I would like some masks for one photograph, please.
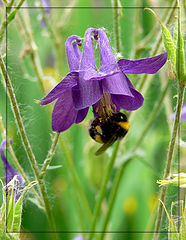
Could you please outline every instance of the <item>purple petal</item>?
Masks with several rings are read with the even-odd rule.
[[[111,49],[109,41],[107,37],[107,36],[103,30],[99,29],[98,28],[98,32],[100,39],[99,37],[100,49],[100,63],[101,65],[100,70],[101,72],[105,72],[109,65],[110,68],[110,71],[115,71],[115,69],[117,65],[115,58]]]
[[[72,94],[75,107],[78,110],[86,108],[92,105],[98,101],[101,97],[103,92],[100,84],[99,81],[85,81],[82,76],[81,71],[79,74],[79,84],[72,89]]]
[[[5,183],[6,185],[13,179],[15,175],[20,175],[18,176],[19,184],[21,186],[23,185],[25,181],[19,172],[15,171],[15,170],[10,164],[5,156],[4,151],[5,150],[6,142],[8,140],[3,140],[1,144],[0,150],[2,161],[3,159],[3,163],[5,171]],[[11,144],[11,139],[10,142]]]
[[[40,100],[39,104],[44,105],[48,104],[55,100],[56,99],[61,96],[61,94],[70,89],[76,85],[77,85],[78,77],[79,74],[76,72],[72,72],[68,74],[57,86],[53,88],[47,96]]]
[[[73,35],[69,37],[66,41],[66,50],[67,56],[70,72],[78,70],[79,68],[81,56],[82,55],[77,45],[81,43],[81,39],[80,37],[76,35]],[[76,41],[73,41],[74,40]]]
[[[92,69],[96,71],[96,67],[95,63],[94,54],[92,43],[92,41],[91,34],[97,30],[93,28],[88,28],[85,33],[85,38],[83,50],[81,63],[80,68],[80,70],[90,70]]]
[[[83,75],[84,80],[101,80],[108,76],[118,73],[120,70],[116,62],[111,49],[110,46],[109,41],[106,35],[103,30],[88,29],[85,35],[85,43],[89,43],[86,45],[89,47],[85,48],[84,46],[82,61],[81,68],[81,70],[86,70],[86,72],[84,72],[84,77]],[[91,33],[96,33],[94,32],[99,33],[100,37],[98,41],[100,45],[100,52],[101,66],[99,72],[97,70],[95,66],[94,54],[92,46]]]
[[[62,94],[55,104],[52,114],[52,127],[53,131],[60,132],[67,130],[75,121],[76,117],[76,112],[74,108],[71,91],[70,89]]]
[[[148,58],[137,60],[119,59],[118,64],[123,73],[140,74],[144,73],[149,74],[153,74],[155,73],[166,63],[167,59],[167,52],[163,52],[163,53],[157,56],[150,58]]]
[[[86,81],[93,80],[101,80],[107,77],[112,76],[119,73],[120,72],[122,71],[117,67],[119,66],[115,65],[113,66],[109,65],[108,64],[107,68],[104,69],[104,72],[99,71],[98,73],[97,71],[93,69],[89,69],[88,71],[84,71],[84,73],[82,70],[83,75],[83,79]]]
[[[133,96],[133,97],[125,95],[116,95],[112,94],[111,97],[114,104],[116,105],[117,109],[123,109],[129,111],[138,110],[136,109],[140,108],[143,104],[144,99],[143,96],[135,89],[130,81],[127,76],[125,76],[126,78],[127,83]]]
[[[77,112],[77,113],[76,122],[75,120],[76,124],[77,124],[83,121],[85,118],[88,112],[89,108],[84,108],[86,109],[82,109]]]
[[[133,96],[130,89],[128,85],[127,77],[123,73],[119,73],[113,76],[108,77],[103,80],[102,81],[102,86],[104,91],[113,94],[117,94],[124,95],[128,96],[133,97]]]

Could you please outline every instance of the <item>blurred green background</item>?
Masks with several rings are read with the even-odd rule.
[[[121,240],[138,240],[143,239],[145,230],[150,232],[145,234],[148,239],[152,239],[153,223],[153,214],[157,206],[159,186],[156,181],[162,178],[170,136],[168,121],[164,103],[140,147],[141,157],[133,159],[124,172],[107,231],[116,233],[107,234],[105,239]],[[51,9],[49,19],[52,26],[63,24],[60,30],[61,44],[61,55],[63,66],[59,75],[56,69],[56,54],[53,41],[50,37],[47,28],[41,27],[41,9],[37,7],[37,1],[28,1],[28,6],[34,6],[31,8],[18,10],[25,17],[28,11],[35,41],[44,73],[44,85],[47,92],[69,72],[65,48],[65,41],[70,35],[75,34],[83,37],[87,28],[91,27],[100,28],[104,27],[109,38],[114,53],[116,53],[114,40],[113,21],[113,9],[111,9],[111,2],[107,0],[77,0],[74,6],[79,8],[72,8],[67,21],[63,22],[63,18],[66,9],[59,6],[68,6],[70,1],[51,0],[51,6],[60,7]],[[42,165],[51,144],[51,114],[46,106],[41,106],[34,103],[34,99],[40,99],[44,96],[42,92],[33,68],[30,55],[26,54],[21,58],[27,47],[17,27],[16,19],[8,26],[7,37],[7,60],[8,72],[14,88],[24,122],[27,134],[38,163]],[[70,148],[74,163],[92,210],[93,210],[97,199],[104,170],[113,147],[98,158],[92,154],[99,146],[90,139],[88,132],[89,121],[94,118],[91,109],[88,116],[84,122],[78,125],[74,125],[67,131],[61,137]],[[69,240],[78,235],[80,224],[77,216],[76,201],[72,187],[72,178],[61,147],[60,142],[51,165],[62,165],[60,168],[49,170],[45,178],[48,191],[53,208],[58,231],[61,239]],[[142,6],[170,6],[170,1],[141,1],[141,8],[135,8],[140,1],[131,0],[129,4],[125,1],[121,1],[122,7],[131,7],[122,9],[123,16],[120,21],[122,48],[122,56],[129,59],[140,42],[157,24],[157,29],[144,49],[137,52],[135,59],[148,57],[159,32],[159,26],[150,13],[144,10]],[[165,65],[160,74],[155,74],[151,85],[144,97],[144,105],[138,111],[133,122],[126,141],[122,141],[120,154],[117,161],[121,160],[125,154],[136,142],[162,90],[162,81],[168,82],[167,65]],[[23,232],[29,232],[24,239],[43,240],[52,238],[47,232],[49,228],[45,214],[39,207],[30,200],[33,196],[28,192],[24,202],[22,226]],[[9,102],[6,98],[5,91],[1,83],[0,88],[0,112],[7,127],[8,135],[13,141],[13,148],[18,159],[27,174],[34,180],[34,176],[22,144],[14,119]],[[175,110],[177,83],[172,80],[168,97],[171,111]],[[171,201],[178,202],[177,187],[169,187],[166,206],[170,210]],[[102,208],[101,216],[105,215],[105,208],[117,167],[113,171]],[[162,229],[165,233],[160,234],[160,239],[167,239],[168,221],[165,216]],[[166,15],[167,8],[155,8],[160,17]],[[135,86],[142,76],[133,75],[129,78]],[[185,123],[181,123],[181,129],[180,133],[183,139],[186,139],[185,131]],[[3,178],[3,167],[0,161],[0,177]],[[140,14],[140,22],[136,22],[136,14]],[[177,217],[177,204],[175,204],[174,213]],[[177,172],[177,162],[173,167],[173,171]],[[140,159],[150,164],[152,168],[143,163]],[[8,154],[8,159],[12,163],[11,158]],[[163,51],[160,47],[158,54]],[[168,27],[173,28],[173,24]],[[176,153],[176,162],[178,158]],[[87,222],[87,231],[89,226]]]

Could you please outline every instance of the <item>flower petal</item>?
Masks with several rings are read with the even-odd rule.
[[[66,76],[57,86],[53,88],[47,96],[40,100],[39,104],[44,105],[48,104],[55,100],[56,99],[61,96],[61,94],[70,89],[76,85],[77,85],[78,77],[78,72],[72,72],[67,75]]]
[[[119,73],[113,76],[108,77],[103,80],[102,81],[102,86],[104,91],[113,94],[117,94],[129,96],[133,97],[133,96],[128,85],[128,83],[126,75],[122,73]]]
[[[157,56],[150,58],[148,58],[137,60],[119,59],[118,64],[123,73],[140,74],[144,73],[149,74],[153,74],[157,72],[165,63],[167,60],[167,52],[163,52],[163,53]]]
[[[81,55],[82,55],[77,45],[81,42],[81,38],[80,37],[76,35],[73,35],[69,37],[66,41],[66,50],[67,56],[70,72],[75,71],[79,69]],[[73,42],[71,41],[76,40]]]
[[[67,130],[75,121],[76,117],[76,111],[75,111],[73,103],[71,90],[68,90],[62,94],[55,104],[52,114],[52,127],[53,131],[60,132]]]
[[[101,97],[103,92],[100,84],[99,81],[86,81],[83,79],[83,75],[80,71],[79,76],[79,83],[77,86],[73,87],[72,92],[73,99],[75,108],[78,110],[86,108],[92,105],[98,101]]]
[[[85,37],[83,50],[82,57],[81,61],[80,70],[89,70],[91,69],[96,70],[96,68],[94,54],[92,43],[92,41],[91,34],[97,30],[93,28],[88,28],[85,33]]]
[[[77,124],[83,121],[85,118],[88,112],[89,108],[84,108],[86,109],[82,109],[77,112],[76,121],[75,120],[76,124]]]
[[[100,39],[99,37],[100,49],[100,62],[101,68],[100,66],[100,71],[103,72],[108,71],[105,69],[108,69],[108,65],[110,67],[110,71],[115,71],[115,69],[117,66],[117,64],[115,58],[111,49],[109,41],[107,36],[103,30],[99,29],[98,28],[98,32]]]
[[[123,109],[129,111],[137,110],[139,108],[143,105],[144,98],[143,97],[133,86],[132,84],[126,75],[125,75],[127,83],[133,96],[134,97],[125,95],[119,95],[111,94],[111,97],[114,104],[116,105],[117,109]]]
[[[7,185],[14,177],[14,176],[18,175],[18,177],[17,177],[19,181],[20,186],[22,186],[23,185],[25,181],[19,172],[15,171],[15,169],[11,166],[6,157],[4,153],[5,148],[6,144],[7,139],[6,141],[6,139],[2,141],[0,149],[1,157],[2,158],[5,171],[5,185]],[[10,142],[11,143],[12,143],[11,139]]]

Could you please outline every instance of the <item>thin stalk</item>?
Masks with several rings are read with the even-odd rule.
[[[133,147],[131,151],[133,152],[136,151],[136,150],[142,142],[151,126],[160,109],[160,107],[162,104],[166,94],[168,90],[170,85],[170,81],[167,81],[167,83],[163,91],[162,91],[160,96],[156,103],[156,104],[147,121],[144,128],[143,129],[143,130],[140,135],[140,136],[137,141]]]
[[[121,166],[117,172],[113,185],[111,193],[109,199],[108,206],[108,210],[106,214],[105,218],[103,222],[103,225],[101,229],[102,232],[99,239],[102,240],[104,236],[106,230],[110,217],[113,207],[113,206],[116,196],[119,186],[120,181],[123,175],[123,171],[124,171],[127,165],[130,161],[130,159],[129,159]],[[170,82],[168,81],[166,86],[160,96],[158,101],[157,101],[156,105],[151,113],[147,122],[139,138],[139,139],[134,146],[130,151],[133,152],[137,149],[142,142],[153,121],[155,117],[159,111],[162,103],[167,91],[170,84]]]
[[[24,179],[27,184],[29,184],[31,181],[27,175],[26,174],[24,170],[21,166],[17,158],[11,145],[9,141],[7,139],[7,149],[9,152],[11,156],[14,163],[18,169],[20,173]],[[37,199],[41,207],[43,207],[44,204],[41,198],[38,193],[35,189],[36,188],[31,188],[31,190]],[[7,138],[6,130],[5,129],[2,119],[1,115],[0,117],[0,126],[2,134],[2,138],[4,139]]]
[[[120,16],[119,11],[119,5],[118,0],[114,0],[113,7],[114,5],[114,10],[113,8],[114,14],[114,20],[113,18],[114,22],[113,21],[114,25],[114,34],[115,38],[116,50],[117,52],[121,52],[121,39],[120,28],[119,21],[120,19],[119,14]]]
[[[56,148],[59,138],[60,134],[61,133],[57,132],[54,137],[52,141],[52,144],[47,156],[43,164],[43,166],[41,170],[40,177],[41,178],[43,178],[46,173],[47,168],[50,164],[53,156],[55,153]]]
[[[17,123],[18,129],[20,132],[20,133],[24,147],[29,159],[33,169],[36,175],[40,174],[39,173],[39,168],[38,168],[36,160],[31,148],[31,146],[27,137],[26,133],[21,116],[20,112],[15,95],[9,76],[7,72],[6,67],[2,58],[0,54],[0,65],[4,81],[7,88],[8,93],[11,104],[12,110],[13,112]]]
[[[180,118],[182,106],[184,98],[184,94],[185,86],[178,83],[178,95],[176,111],[176,116],[174,122],[172,133],[172,136],[170,141],[168,153],[167,158],[166,168],[165,169],[163,179],[167,179],[169,177],[173,160],[175,147],[175,144],[178,131]],[[163,207],[161,203],[159,202],[158,208],[158,212],[155,227],[155,231],[154,235],[153,240],[158,240],[159,236],[159,232],[160,230],[163,213]],[[164,202],[165,202],[166,194],[167,190],[167,186],[165,185],[166,186],[162,186],[160,196],[161,201]]]
[[[28,11],[27,9],[23,9],[25,10],[24,19],[22,15],[19,11],[18,16],[18,20],[17,25],[20,31],[23,35],[23,38],[25,42],[29,47],[29,51],[31,58],[34,70],[37,77],[43,94],[45,94],[45,92],[43,84],[43,72],[40,61],[39,57],[38,52],[37,46],[34,40],[33,35],[30,24],[29,16]]]
[[[69,149],[67,149],[63,141],[62,142],[62,138],[60,138],[60,143],[64,154],[68,164],[69,170],[72,176],[74,187],[74,189],[78,191],[81,201],[82,204],[87,215],[87,217],[90,223],[92,220],[92,213],[89,206],[87,199],[81,186],[81,184],[78,176],[75,169],[71,155]]]
[[[85,210],[81,208],[81,201],[78,195],[77,190],[76,192],[74,188],[75,203],[77,207],[79,221],[82,233],[83,232],[87,231],[86,230],[85,227],[85,223],[83,218],[82,211],[83,211]],[[85,240],[84,234],[83,236],[83,240]]]
[[[6,18],[6,14],[5,12],[4,20],[1,25],[0,28],[0,45],[2,41],[5,34],[5,30],[7,25],[15,18],[15,16],[17,13],[20,7],[21,7],[25,0],[20,0],[16,8],[16,9],[13,10],[8,17],[9,18]],[[13,3],[13,1],[11,1],[7,4],[6,5],[6,9],[7,13],[9,12]],[[10,18],[10,15],[14,16]]]
[[[77,0],[70,0],[72,1],[68,2],[68,5],[64,10],[63,14],[61,18],[58,22],[59,22],[57,25],[57,29],[62,29],[67,23],[71,15],[72,11],[75,6],[77,2]]]
[[[57,65],[58,73],[60,74],[62,73],[63,65],[61,54],[62,54],[61,43],[60,36],[57,30],[54,26],[51,26],[50,22],[45,13],[45,10],[43,6],[40,1],[39,7],[40,6],[41,7],[43,20],[44,20],[47,27],[49,31],[49,33],[54,43],[55,48],[56,52],[57,60]]]
[[[9,77],[6,67],[2,58],[0,54],[0,65],[3,77],[7,90],[11,105],[12,109],[17,125],[22,141],[24,148],[26,152],[31,165],[34,171],[35,176],[38,181],[39,188],[41,192],[44,201],[46,213],[49,222],[52,230],[55,232],[56,229],[53,215],[49,200],[44,182],[40,177],[40,173],[36,160],[29,141],[27,137],[20,112],[17,101],[15,95],[14,90]],[[55,234],[55,236],[57,240],[57,236]]]
[[[119,147],[119,142],[120,141],[116,142],[115,147],[113,152],[109,163],[105,172],[104,178],[103,179],[102,184],[99,195],[95,208],[94,213],[93,220],[91,226],[90,232],[91,232],[89,237],[88,240],[92,240],[94,233],[97,221],[100,214],[101,206],[103,200],[107,189],[108,184],[111,174],[115,160],[116,159]]]
[[[99,240],[103,240],[104,236],[106,232],[107,227],[111,214],[116,197],[120,182],[121,179],[123,175],[123,172],[126,166],[127,162],[121,166],[117,172],[115,177],[112,190],[109,197],[109,200],[107,209],[108,209],[105,217],[103,221],[103,226],[101,228],[101,232],[102,232],[99,236]]]
[[[135,10],[135,25],[134,38],[134,42],[135,40],[134,46],[138,46],[138,45],[140,38],[141,33],[142,31],[141,26],[140,22],[141,24],[141,10],[140,8],[142,4],[142,1],[141,0],[137,0],[136,2],[136,6],[137,8]],[[131,57],[132,59],[136,57],[137,49],[137,47],[135,47]]]

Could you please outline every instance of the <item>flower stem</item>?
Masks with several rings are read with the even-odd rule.
[[[170,141],[168,153],[167,158],[166,168],[165,169],[163,179],[166,179],[170,174],[172,164],[174,155],[175,145],[177,135],[178,131],[180,118],[182,105],[183,103],[184,98],[184,94],[185,86],[178,83],[178,97],[176,111],[176,115],[173,127],[171,140]],[[159,232],[160,230],[163,213],[163,207],[161,203],[159,202],[158,208],[158,212],[155,227],[154,236],[153,240],[158,240],[159,236]],[[160,196],[160,198],[162,202],[165,202],[166,194],[167,190],[167,186],[165,185],[166,186],[162,186]]]
[[[92,213],[90,209],[89,205],[87,201],[87,199],[81,186],[81,184],[78,176],[75,169],[71,155],[69,149],[67,149],[67,148],[62,140],[62,138],[60,138],[60,143],[66,159],[67,161],[68,166],[71,174],[72,174],[73,182],[75,191],[77,191],[79,195],[83,206],[88,218],[89,222],[93,221],[92,220]]]
[[[62,72],[63,66],[61,54],[62,54],[61,46],[61,42],[59,32],[58,34],[57,28],[56,28],[53,26],[51,26],[50,22],[47,17],[45,13],[45,11],[43,6],[40,1],[39,4],[40,8],[41,7],[42,12],[42,16],[48,29],[50,35],[53,40],[56,52],[57,60],[57,65],[58,73],[61,74]]]
[[[6,86],[12,109],[17,125],[23,144],[31,165],[34,171],[36,178],[37,178],[39,187],[44,201],[46,213],[52,230],[55,232],[56,229],[53,215],[51,207],[49,201],[46,189],[44,182],[40,177],[40,173],[34,154],[32,151],[30,143],[27,137],[26,133],[21,116],[17,101],[15,95],[14,90],[9,77],[5,64],[1,55],[0,56],[0,66],[5,84]],[[57,240],[57,236],[56,234],[56,238]]]
[[[119,7],[118,9],[119,5],[118,0],[114,0],[114,5],[113,3],[114,9],[114,32],[115,40],[116,48],[117,52],[121,52],[121,41],[120,32],[119,17]]]
[[[155,118],[160,109],[160,105],[161,106],[166,94],[168,90],[170,85],[170,81],[168,80],[166,85],[163,91],[162,91],[160,96],[156,103],[156,104],[147,120],[145,127],[144,127],[142,132],[141,133],[139,138],[138,139],[138,140],[133,147],[131,151],[133,152],[136,151],[136,150],[142,142],[147,133]]]
[[[41,178],[43,178],[46,173],[47,168],[50,164],[53,156],[55,152],[57,144],[59,139],[60,134],[58,131],[55,135],[53,141],[52,139],[52,144],[47,156],[43,164],[43,166],[41,170],[40,177]]]
[[[43,72],[38,54],[37,47],[37,46],[34,40],[31,28],[30,23],[28,12],[28,10],[26,9],[24,9],[24,18],[20,12],[18,14],[17,22],[17,26],[22,34],[23,38],[25,42],[29,47],[29,51],[31,58],[34,70],[37,77],[43,94],[45,94],[45,92],[43,84]]]
[[[16,8],[16,9],[13,10],[8,17],[9,17],[9,21],[6,16],[7,14],[10,10],[12,6],[13,2],[14,1],[10,1],[7,5],[6,3],[6,11],[5,15],[4,20],[1,25],[0,28],[0,43],[2,42],[5,32],[5,30],[8,24],[14,19],[17,12],[24,2],[26,0],[20,0]],[[11,15],[14,17],[9,16]]]
[[[26,183],[28,184],[32,181],[29,178],[26,174],[24,170],[21,166],[17,158],[11,145],[9,141],[7,140],[7,148],[10,153],[11,156],[14,163],[18,169],[20,173],[23,177]],[[36,188],[31,188],[31,190],[37,199],[41,207],[45,206],[44,205],[44,204],[41,198],[35,189]],[[2,119],[1,115],[0,118],[0,126],[2,134],[2,138],[5,139],[6,137],[8,140],[7,136],[6,132]]]
[[[36,175],[40,174],[39,173],[39,168],[38,168],[36,160],[31,148],[29,141],[27,137],[26,133],[21,116],[20,112],[15,95],[10,79],[6,69],[6,67],[2,58],[0,54],[0,65],[2,72],[3,77],[5,82],[10,100],[12,109],[17,123],[18,128],[20,132],[21,137],[23,142],[24,147],[30,161],[33,169]]]
[[[102,225],[101,232],[102,232],[100,236],[99,235],[99,240],[103,240],[108,223],[110,218],[114,203],[115,199],[116,199],[117,191],[118,190],[121,178],[123,175],[123,170],[124,170],[127,163],[127,162],[121,166],[117,172],[115,178],[113,185],[113,187],[110,195],[107,209],[108,209],[104,220],[103,223],[103,227]]]
[[[107,189],[108,182],[110,178],[110,177],[113,167],[118,151],[119,147],[119,142],[120,141],[116,142],[114,150],[111,157],[110,161],[108,165],[103,179],[101,188],[99,196],[95,207],[93,219],[90,231],[91,231],[90,235],[88,240],[92,240],[96,225],[100,212],[102,202],[105,195],[105,193]]]
[[[117,172],[113,185],[111,193],[109,199],[108,206],[108,210],[106,214],[105,218],[103,222],[103,227],[102,225],[101,232],[102,232],[99,239],[102,240],[104,236],[109,220],[113,207],[113,206],[116,196],[119,186],[120,181],[122,176],[123,176],[123,172],[128,163],[129,163],[130,159],[129,159],[121,166]],[[159,111],[160,109],[160,107],[166,94],[169,86],[170,85],[170,81],[168,81],[167,84],[164,89],[160,96],[158,101],[151,114],[139,138],[139,139],[134,146],[131,151],[132,152],[136,151],[136,150],[142,142],[142,140],[145,136],[151,125],[155,117]]]

